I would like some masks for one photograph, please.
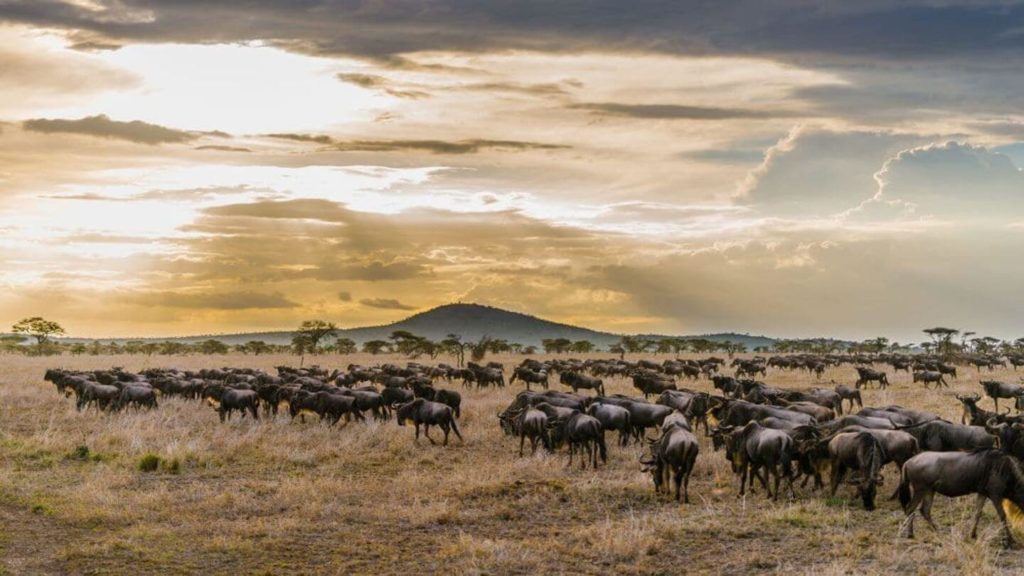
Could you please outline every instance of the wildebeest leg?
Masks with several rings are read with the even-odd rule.
[[[680,500],[680,496],[681,486],[683,481],[682,466],[677,466],[672,469],[672,473],[674,474],[675,494],[675,499],[677,502]]]
[[[450,425],[443,423],[439,425],[442,429],[444,434],[443,445],[446,446],[448,445],[448,439],[450,431]]]
[[[975,511],[971,533],[970,535],[972,539],[977,538],[977,529],[982,513],[984,506],[988,500],[986,496],[979,494],[976,496]]]
[[[523,455],[524,445],[526,436],[525,432],[520,432],[520,439],[519,456],[522,457]],[[534,441],[531,436],[531,444],[533,447],[534,452],[536,447]]]
[[[420,432],[419,423],[414,423],[415,433],[415,440],[418,441],[420,434]]]
[[[424,423],[424,435],[432,444],[436,445],[436,441],[435,441],[429,436],[429,432],[430,424],[428,423]]]
[[[1003,527],[1004,533],[1004,547],[1009,548],[1013,548],[1017,547],[1016,542],[1012,535],[1005,512],[1001,504],[1000,498],[991,498],[994,507]]]
[[[747,479],[749,464],[744,463],[741,473],[741,481],[740,490],[738,496],[742,497],[745,493],[745,490]]]
[[[921,514],[936,533],[939,529],[931,517],[931,507],[933,503],[934,495],[934,491],[928,490],[923,496],[921,506]]]
[[[569,452],[569,460],[567,466],[568,467],[572,465],[572,463],[574,452],[575,445],[573,441],[569,440],[568,444]]]
[[[839,485],[846,473],[846,467],[841,463],[833,460],[832,465],[832,471],[830,491],[830,495],[834,497],[837,491]]]
[[[222,409],[218,410],[220,422],[225,422],[225,414],[226,410]]]

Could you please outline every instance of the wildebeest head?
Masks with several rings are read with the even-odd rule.
[[[406,420],[412,420],[415,413],[425,402],[426,400],[422,398],[417,398],[409,402],[399,406],[397,412],[397,422],[399,426],[404,426]]]

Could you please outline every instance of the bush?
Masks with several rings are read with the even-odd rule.
[[[141,458],[138,464],[138,469],[143,472],[151,472],[155,471],[159,468],[161,461],[160,457],[152,453],[148,453]]]

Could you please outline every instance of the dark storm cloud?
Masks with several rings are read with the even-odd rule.
[[[198,136],[192,133],[173,129],[140,121],[131,121],[127,122],[112,120],[103,114],[74,120],[60,119],[27,119],[22,125],[25,130],[50,134],[55,133],[67,133],[122,140],[149,145],[194,141]]]
[[[120,0],[100,3],[106,8],[98,9],[52,0],[15,0],[0,4],[0,19],[82,31],[82,44],[101,46],[134,41],[177,42],[222,42],[263,39],[304,52],[358,55],[401,64],[395,55],[424,50],[457,50],[532,49],[565,51],[570,49],[639,50],[679,53],[886,55],[914,59],[1021,49],[1024,35],[1018,32],[1024,19],[1024,7],[1015,2],[936,1],[932,0],[826,3],[797,0],[748,0],[729,2],[639,0],[627,6],[616,0],[523,1],[409,0],[358,2],[351,0],[249,0],[218,4],[193,0]]]

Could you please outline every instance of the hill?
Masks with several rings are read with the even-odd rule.
[[[403,330],[434,340],[444,339],[448,334],[459,334],[464,341],[475,341],[485,335],[527,345],[540,346],[543,339],[566,338],[570,340],[589,340],[603,350],[619,341],[622,335],[550,321],[526,314],[483,305],[458,303],[440,306],[390,324],[339,330],[338,338],[351,338],[358,344],[372,340],[385,340],[394,331]],[[254,339],[276,344],[289,344],[292,338],[293,332],[255,332],[236,334],[204,335],[171,338],[105,339],[105,341],[150,340],[192,342],[214,338],[230,344],[240,344]],[[758,346],[769,346],[775,341],[768,337],[731,333],[681,336],[688,339],[702,338],[714,341],[742,342],[751,350]],[[679,336],[644,334],[645,338],[656,339]],[[71,342],[82,339],[65,339]]]

